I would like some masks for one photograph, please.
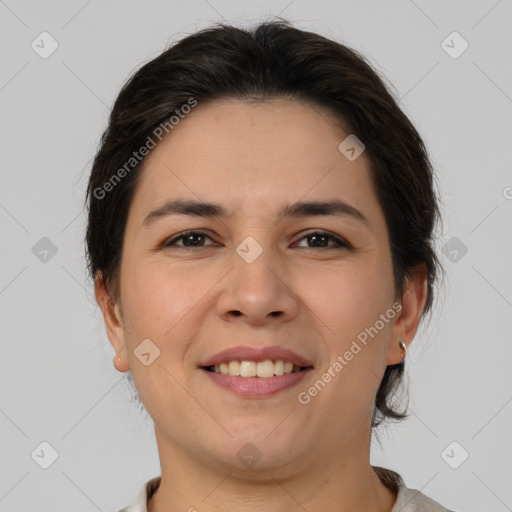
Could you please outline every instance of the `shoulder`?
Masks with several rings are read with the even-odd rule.
[[[433,500],[419,491],[414,489],[410,489],[406,487],[399,488],[396,502],[391,512],[452,512],[437,502]]]
[[[403,479],[399,474],[391,470],[381,467],[373,466],[373,468],[383,483],[397,493],[397,499],[391,512],[453,512],[443,506],[417,490],[406,487]],[[156,490],[160,484],[161,477],[159,476],[151,479],[144,484],[140,490],[134,502],[128,506],[118,512],[147,512],[147,503],[149,498]]]
[[[147,512],[147,503],[149,498],[156,490],[160,484],[161,479],[160,475],[151,479],[144,484],[140,490],[134,502],[128,506],[120,510],[119,512]]]
[[[407,487],[401,475],[391,470],[376,466],[372,466],[375,472],[386,486],[397,493],[397,498],[391,512],[452,512],[432,499],[415,489],[411,489]]]

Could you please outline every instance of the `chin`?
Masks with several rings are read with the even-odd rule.
[[[220,464],[228,466],[228,470],[241,475],[245,475],[249,472],[256,473],[260,471],[270,471],[290,465],[295,463],[303,451],[300,446],[298,429],[291,430],[278,425],[286,415],[278,419],[272,418],[252,420],[249,425],[246,420],[226,428],[233,437],[225,436],[217,441],[217,447],[210,446],[214,450],[211,454]]]

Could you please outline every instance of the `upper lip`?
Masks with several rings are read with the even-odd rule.
[[[231,361],[252,361],[259,362],[267,360],[282,360],[286,362],[292,362],[295,366],[304,367],[314,366],[310,361],[290,350],[280,346],[256,347],[240,346],[231,347],[221,351],[210,357],[199,364],[200,367],[207,367]]]

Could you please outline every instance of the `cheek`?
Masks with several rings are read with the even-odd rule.
[[[164,264],[152,262],[127,263],[123,268],[122,285],[123,310],[126,314],[125,334],[130,351],[130,367],[139,396],[151,417],[156,418],[163,417],[168,424],[172,423],[172,417],[165,418],[174,411],[183,410],[186,406],[188,396],[178,383],[184,381],[182,362],[190,342],[194,335],[192,331],[198,323],[194,319],[195,306],[204,292],[200,287],[191,282],[192,276],[175,270]],[[146,339],[151,340],[159,350],[157,357],[147,366],[137,358],[137,347]]]
[[[209,287],[200,284],[205,282],[195,274],[172,268],[168,265],[155,263],[139,263],[141,264],[126,267],[125,279],[122,283],[123,295],[123,303],[128,314],[131,330],[140,335],[162,341],[167,337],[172,335],[173,330],[179,331],[182,324],[181,320],[187,316]]]
[[[394,295],[394,286],[391,267],[384,257],[379,259],[371,257],[375,261],[369,262],[370,257],[355,264],[344,264],[335,269],[320,273],[309,273],[307,278],[301,277],[300,289],[304,291],[309,305],[314,310],[316,317],[320,319],[329,338],[338,340],[341,345],[345,344],[348,339],[353,339],[365,328],[374,324],[381,314],[392,306]]]
[[[369,413],[386,364],[386,355],[388,342],[394,316],[394,311],[390,309],[394,301],[394,285],[390,261],[383,256],[379,258],[369,255],[360,259],[357,264],[343,265],[334,271],[317,275],[313,281],[309,280],[308,300],[317,318],[321,320],[317,323],[324,333],[322,337],[328,357],[323,361],[322,370],[336,376],[332,380],[333,384],[324,396],[325,400],[344,417],[349,409],[354,415],[364,415]],[[325,381],[332,378],[324,373]],[[381,315],[386,315],[383,322]]]

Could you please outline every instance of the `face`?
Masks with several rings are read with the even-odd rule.
[[[331,455],[347,456],[368,439],[374,400],[386,365],[401,362],[398,339],[411,340],[416,326],[418,307],[399,308],[407,296],[396,296],[386,223],[372,186],[366,153],[351,161],[337,148],[349,134],[336,125],[329,111],[297,101],[275,100],[257,105],[232,100],[199,105],[147,157],[127,221],[120,274],[120,300],[115,309],[119,322],[106,321],[109,337],[122,361],[117,368],[131,371],[142,401],[154,421],[160,450],[185,453],[206,465],[243,470],[245,457],[260,456],[259,469],[310,467]],[[187,210],[184,201],[216,204]],[[233,376],[222,372],[237,373],[237,362],[241,360],[241,374],[262,376]],[[331,208],[304,204],[314,202],[331,203]],[[169,203],[180,199],[181,209]]]

